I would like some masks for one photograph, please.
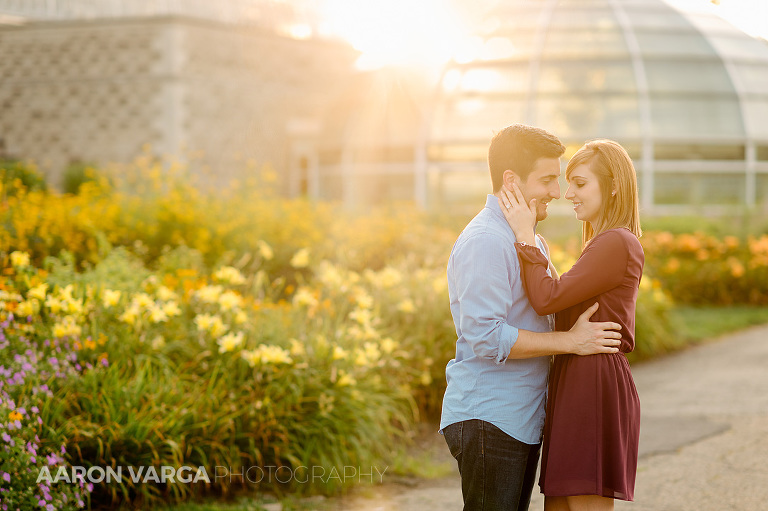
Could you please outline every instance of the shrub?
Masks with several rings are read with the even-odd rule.
[[[66,194],[78,194],[83,186],[87,183],[103,188],[110,188],[112,185],[111,180],[94,166],[81,162],[75,162],[67,166],[62,176],[61,185],[62,192]]]
[[[47,184],[44,177],[33,164],[14,160],[7,160],[5,161],[0,161],[0,181],[3,186],[3,195],[8,196],[15,196],[20,190],[29,191],[47,191]]]

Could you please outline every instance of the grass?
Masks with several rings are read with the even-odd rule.
[[[683,306],[677,307],[671,312],[675,324],[681,325],[682,334],[689,342],[694,343],[716,338],[724,334],[756,325],[768,323],[768,307],[746,306],[719,307],[713,306]]]

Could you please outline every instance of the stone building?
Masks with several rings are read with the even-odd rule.
[[[196,166],[209,165],[222,180],[242,172],[246,162],[268,163],[281,170],[308,156],[293,156],[289,138],[306,134],[305,128],[323,115],[352,73],[356,53],[348,45],[328,40],[303,40],[283,34],[267,23],[241,22],[214,17],[215,12],[202,12],[210,17],[204,20],[198,11],[172,8],[147,12],[140,10],[112,13],[107,2],[100,3],[102,10],[85,10],[97,2],[81,2],[81,10],[30,13],[42,19],[31,19],[5,14],[6,25],[0,25],[0,136],[7,155],[33,159],[55,180],[71,162],[105,163],[130,161],[148,147],[155,154],[181,158]],[[0,12],[15,12],[7,6],[20,2],[6,1],[0,3]],[[215,11],[223,15],[231,11]]]

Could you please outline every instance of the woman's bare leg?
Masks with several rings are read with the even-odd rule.
[[[580,496],[572,496],[566,497],[569,511],[613,511],[614,507],[614,499],[595,495],[582,495]]]
[[[571,511],[567,501],[568,497],[553,497],[545,496],[544,511]]]

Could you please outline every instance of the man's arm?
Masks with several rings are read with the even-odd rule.
[[[621,337],[620,331],[621,325],[611,322],[590,322],[589,319],[598,308],[599,304],[595,303],[581,315],[572,328],[567,332],[558,332],[538,333],[525,330],[519,330],[517,339],[510,351],[509,359],[521,359],[569,353],[579,355],[588,355],[604,353],[617,353]]]

